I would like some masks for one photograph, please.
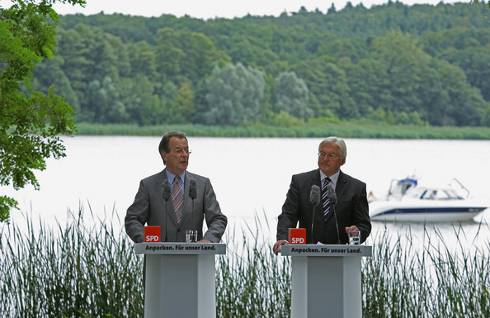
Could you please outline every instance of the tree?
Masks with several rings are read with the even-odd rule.
[[[311,93],[315,95],[318,100],[320,108],[315,110],[317,116],[327,116],[333,113],[342,118],[347,118],[356,117],[357,113],[356,106],[351,98],[350,89],[347,83],[347,77],[344,71],[335,64],[327,57],[322,57],[302,62],[294,68],[296,74],[305,81]]]
[[[129,118],[126,110],[126,106],[122,103],[120,96],[120,90],[118,86],[111,77],[107,76],[100,80],[94,80],[89,83],[86,96],[86,103],[92,117],[92,122],[109,123],[115,123],[126,122]]]
[[[96,28],[85,25],[78,25],[75,29],[67,31],[60,31],[58,39],[58,48],[60,55],[64,57],[64,62],[61,67],[64,73],[69,80],[73,89],[77,92],[80,105],[80,112],[76,118],[80,121],[120,122],[121,116],[114,116],[110,115],[103,118],[93,117],[101,112],[97,110],[98,104],[94,99],[95,93],[91,90],[106,86],[108,77],[115,84],[119,83],[119,79],[125,75],[131,74],[128,55],[125,48],[119,39]],[[114,91],[108,94],[114,95]]]
[[[192,115],[194,111],[194,95],[191,83],[184,83],[179,86],[178,95],[176,96],[177,114],[176,112],[175,117],[176,122],[180,122],[184,123],[190,120]]]
[[[164,111],[160,97],[156,94],[155,83],[143,75],[138,75],[134,78],[126,78],[121,80],[118,90],[120,95],[119,99],[121,104],[125,105],[126,111],[129,116],[128,121],[136,122],[139,125],[151,125],[164,123],[165,116]]]
[[[35,188],[39,188],[39,184],[32,170],[45,170],[45,159],[50,157],[59,158],[64,156],[64,147],[58,135],[72,133],[74,125],[71,107],[64,99],[54,94],[54,88],[49,88],[46,94],[34,89],[31,80],[35,65],[44,59],[52,56],[55,46],[55,26],[58,16],[52,8],[53,0],[14,0],[9,8],[0,8],[0,185],[11,185],[16,189],[22,188],[27,184],[32,184]],[[17,205],[16,201],[10,197],[2,195],[0,199],[0,221],[8,220],[10,209]],[[86,0],[62,0],[58,2],[84,5]]]
[[[128,54],[130,59],[131,69],[131,76],[143,75],[151,79],[156,79],[156,57],[155,53],[151,47],[145,42],[137,42],[139,43],[130,44],[128,47]]]
[[[187,82],[189,81],[194,84],[198,82],[212,71],[214,65],[218,65],[227,62],[229,58],[217,49],[213,41],[208,37],[201,33],[176,30],[169,28],[164,28],[158,31],[157,47],[157,70],[163,76],[163,80],[169,80],[175,83]]]
[[[275,111],[279,112],[283,111],[298,118],[307,119],[313,115],[313,110],[308,106],[309,98],[309,91],[304,81],[296,76],[295,72],[283,72],[276,78],[275,101]]]
[[[490,80],[489,82],[490,74],[490,57],[488,53],[490,50],[490,42],[485,46],[469,47],[462,50],[452,50],[446,53],[443,57],[453,64],[457,65],[464,70],[470,84],[476,88],[480,89],[481,93],[485,100],[490,101]]]
[[[80,103],[77,95],[71,85],[70,81],[62,69],[62,66],[64,62],[60,56],[56,56],[55,58],[49,59],[37,65],[34,74],[35,79],[34,83],[36,88],[46,93],[52,84],[56,89],[56,93],[63,97],[72,107],[76,114],[80,112]]]
[[[241,64],[228,64],[221,68],[216,67],[206,81],[207,94],[205,96],[208,108],[201,114],[201,121],[207,124],[232,125],[251,123],[249,122],[259,121],[261,101],[264,95],[265,82],[263,73],[255,69],[247,68]]]

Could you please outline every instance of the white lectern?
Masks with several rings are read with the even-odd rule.
[[[280,255],[291,256],[292,268],[292,299],[291,318],[314,318],[318,317],[341,318],[362,318],[361,291],[361,256],[372,256],[372,247],[360,245],[338,245],[291,244],[282,246]]]
[[[226,254],[226,244],[174,243],[160,243],[135,243],[135,253],[140,254],[145,254],[146,260],[145,297],[144,318],[174,318],[178,317],[193,318],[216,318],[215,293],[215,254]]]

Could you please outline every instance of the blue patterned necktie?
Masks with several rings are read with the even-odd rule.
[[[171,195],[177,223],[179,224],[180,223],[182,218],[183,198],[183,191],[181,185],[181,180],[179,176],[176,176],[173,182],[172,195]]]
[[[322,181],[322,185],[321,189],[322,195],[322,213],[325,220],[329,215],[332,210],[332,206],[331,201],[328,197],[328,189],[330,182],[331,184],[331,180],[329,177],[325,177]]]

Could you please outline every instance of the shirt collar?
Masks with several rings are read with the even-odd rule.
[[[171,172],[167,169],[165,169],[166,175],[167,175],[167,179],[169,184],[172,185],[174,180],[176,176],[176,175]],[[183,185],[185,182],[186,171],[185,171],[180,175],[179,176],[182,182]]]
[[[329,176],[330,179],[334,188],[335,188],[339,177],[340,171],[339,169],[336,173],[331,176]],[[323,171],[320,170],[321,181],[323,182],[323,179],[327,177],[328,176],[324,174]]]

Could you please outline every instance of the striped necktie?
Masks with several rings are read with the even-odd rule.
[[[179,176],[175,176],[173,183],[172,192],[172,201],[175,213],[177,223],[180,223],[182,218],[183,202],[183,191],[181,185],[181,180]]]
[[[322,181],[322,185],[321,189],[322,195],[322,213],[325,220],[329,215],[332,210],[332,206],[331,201],[328,197],[328,189],[330,182],[331,184],[331,180],[329,177],[325,177]]]

